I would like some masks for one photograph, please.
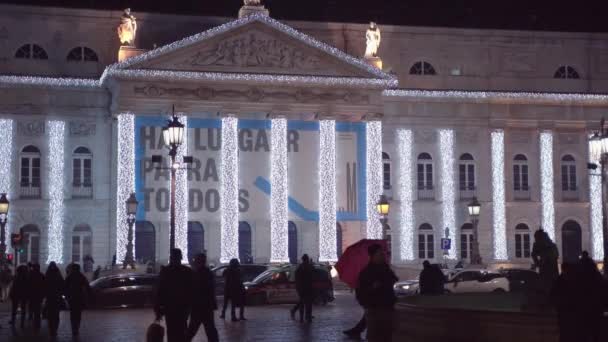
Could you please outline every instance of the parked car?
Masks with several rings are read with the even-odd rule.
[[[501,273],[482,269],[466,269],[457,272],[449,278],[445,285],[445,293],[461,293],[484,292],[505,292],[509,291],[509,282],[505,276]]]
[[[396,296],[400,297],[404,296],[408,296],[415,295],[419,294],[419,280],[406,280],[404,281],[400,281],[394,284],[393,288]]]
[[[152,306],[154,302],[154,297],[158,281],[158,275],[152,274],[118,274],[104,277],[91,282],[92,298],[90,306],[94,308],[106,308],[135,307]]]
[[[247,304],[252,305],[272,304],[279,303],[283,304],[290,303],[297,303],[298,297],[296,290],[295,277],[295,271],[298,265],[289,264],[267,270],[252,281],[245,284]],[[314,302],[318,304],[325,304],[334,300],[333,284],[330,273],[327,267],[323,265],[314,265],[313,282],[313,286],[315,290],[315,297]]]
[[[240,266],[242,278],[243,282],[251,282],[258,276],[265,271],[269,269],[269,265],[255,264],[241,264]],[[224,295],[224,290],[225,280],[223,276],[224,271],[228,268],[227,264],[222,266],[219,266],[212,269],[215,276],[216,295]]]
[[[512,292],[527,292],[533,290],[536,286],[539,279],[539,275],[536,271],[528,269],[501,269],[499,272],[504,275],[507,279],[509,283],[509,290]]]

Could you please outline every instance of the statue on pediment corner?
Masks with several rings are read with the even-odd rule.
[[[366,48],[364,57],[369,58],[373,58],[378,57],[378,52],[381,41],[381,34],[380,30],[375,22],[370,22],[370,26],[366,32]]]
[[[131,8],[126,8],[121,18],[121,24],[118,26],[117,31],[121,44],[130,46],[134,46],[137,30],[137,22],[135,17],[131,13]]]

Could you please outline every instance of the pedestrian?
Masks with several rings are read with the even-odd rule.
[[[301,257],[302,262],[298,267],[295,272],[296,291],[300,301],[291,310],[291,316],[294,320],[296,311],[299,311],[299,316],[300,322],[303,322],[305,316],[308,323],[312,323],[312,306],[314,298],[313,277],[313,267],[307,254],[305,254]]]
[[[245,291],[243,283],[238,259],[231,259],[229,265],[223,274],[225,279],[224,298],[222,313],[221,312],[220,318],[225,319],[225,314],[229,301],[231,304],[231,318],[233,322],[238,321],[236,316],[235,309],[238,306],[240,310],[240,320],[246,320],[244,316]]]
[[[28,297],[28,266],[22,265],[17,267],[16,272],[15,278],[14,278],[10,292],[10,296],[12,303],[12,319],[9,323],[14,326],[16,323],[16,317],[18,309],[22,310],[21,311],[21,327],[23,328],[25,324],[26,312],[26,308]]]
[[[192,341],[198,330],[201,324],[203,324],[208,342],[215,342],[219,341],[218,333],[214,321],[214,312],[217,308],[217,304],[215,294],[215,277],[211,270],[207,267],[207,259],[205,254],[201,253],[195,256],[193,260],[193,292],[192,309],[186,334],[187,342]]]
[[[598,269],[596,264],[589,256],[588,252],[584,251],[578,263],[579,270],[578,285],[577,293],[581,296],[577,303],[578,308],[576,310],[582,324],[579,330],[579,341],[599,342],[601,333],[601,324],[604,312],[605,280]]]
[[[393,286],[398,279],[387,263],[385,254],[382,248],[379,244],[374,244],[368,247],[369,263],[359,274],[356,295],[358,301],[364,307],[367,327],[367,340],[371,342],[390,342],[392,338],[394,305],[396,302],[396,297],[394,293]]]
[[[423,268],[419,276],[419,289],[420,295],[432,295],[436,294],[434,287],[434,271],[431,264],[428,260],[423,260]]]
[[[5,264],[0,271],[0,302],[3,302],[9,299],[9,292],[10,288],[13,278],[11,268],[7,265]]]
[[[51,262],[48,267],[45,275],[46,291],[45,306],[43,310],[47,319],[49,328],[49,333],[52,338],[56,338],[59,324],[59,314],[63,300],[63,295],[65,292],[65,282],[61,274],[59,269],[55,263]]]
[[[186,341],[187,320],[191,310],[193,298],[192,282],[193,278],[192,270],[188,267],[182,265],[182,253],[180,249],[174,248],[170,250],[170,260],[167,266],[162,268],[159,277],[157,297],[154,309],[156,315],[156,319],[159,320],[165,317],[167,332],[167,338],[168,342],[182,342]]]
[[[73,263],[70,267],[70,274],[65,278],[66,287],[65,291],[69,306],[72,332],[72,336],[78,336],[79,332],[82,315],[82,312],[86,306],[87,299],[90,295],[91,291],[88,280],[86,278],[81,272],[79,264]]]
[[[577,341],[577,331],[579,318],[576,312],[576,303],[578,299],[576,294],[577,290],[576,286],[577,280],[577,266],[564,262],[561,269],[562,273],[558,277],[554,285],[551,290],[551,298],[557,310],[557,320],[559,331],[559,342],[573,342]]]
[[[28,276],[29,284],[28,288],[29,290],[29,304],[30,312],[33,316],[33,324],[35,329],[39,329],[41,321],[41,310],[42,302],[44,298],[45,294],[45,277],[40,271],[40,265],[36,263],[32,265],[32,269]]]

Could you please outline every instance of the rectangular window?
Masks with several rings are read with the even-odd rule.
[[[92,160],[90,159],[84,159],[83,162],[83,182],[85,187],[90,187],[92,183],[92,176],[91,178],[92,172]]]
[[[80,247],[80,236],[77,235],[72,237],[72,262],[76,263],[80,262],[80,252],[81,254]]]
[[[418,244],[419,258],[421,259],[425,259],[426,257],[426,252],[425,254],[426,246],[425,239],[425,235],[421,234],[419,234],[418,237]]]
[[[528,166],[526,165],[521,165],[521,189],[525,191],[529,190],[528,185]]]
[[[520,166],[518,165],[513,165],[513,178],[514,190],[517,191],[521,190],[521,185],[520,170]]]
[[[516,234],[515,237],[515,254],[516,258],[522,258],[522,235],[520,234]]]
[[[575,191],[577,187],[576,184],[576,166],[574,165],[570,165],[569,168],[569,179],[568,179],[571,191]]]
[[[33,186],[36,187],[40,187],[40,178],[41,180],[40,171],[40,158],[32,158],[32,167],[31,171],[32,177],[31,181]]]
[[[37,233],[36,235],[30,235],[30,242],[29,240],[30,247],[29,245],[30,251],[30,261],[33,263],[39,263],[39,257],[40,241],[40,237]]]
[[[562,190],[564,191],[568,191],[569,189],[569,185],[568,166],[566,165],[562,165],[561,169],[562,173]]]
[[[474,166],[473,164],[469,164],[470,165],[467,165],[468,185],[468,190],[474,190],[475,188],[475,177]]]
[[[460,246],[461,248],[461,259],[465,259],[469,258],[469,252],[467,247],[468,245],[468,235],[466,234],[461,234]]]
[[[424,179],[424,165],[422,164],[418,164],[417,167],[417,183],[418,189],[424,189],[425,184]]]
[[[530,239],[530,234],[524,234],[523,237],[523,252],[524,258],[530,258],[531,254],[530,247],[531,246]]]
[[[21,161],[21,184],[25,186],[29,185],[30,181],[30,159],[28,158],[22,158]]]
[[[81,175],[81,160],[79,159],[73,159],[73,185],[76,186],[81,186],[82,182]]]
[[[383,188],[386,189],[390,189],[390,164],[385,162],[383,165]]]
[[[433,259],[434,257],[434,237],[432,234],[428,234],[430,235],[427,235],[427,255],[428,259]]]
[[[426,164],[426,185],[429,190],[433,188],[433,169],[432,164]]]
[[[467,179],[466,178],[466,165],[462,164],[460,165],[459,166],[459,186],[460,190],[466,190]]]

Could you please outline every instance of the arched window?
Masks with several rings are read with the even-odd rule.
[[[564,66],[560,66],[555,72],[554,74],[554,78],[561,79],[579,79],[580,77],[578,73],[573,66],[565,65]]]
[[[248,223],[244,221],[240,221],[238,229],[238,243],[239,259],[241,263],[246,264],[253,263],[252,242],[252,232],[251,227]]]
[[[413,75],[436,75],[436,72],[433,66],[429,63],[425,61],[418,61],[413,64],[410,69],[409,73]]]
[[[388,154],[384,152],[382,152],[383,166],[383,188],[387,190],[392,188],[391,187],[391,163],[390,158]]]
[[[189,221],[188,224],[187,242],[188,248],[188,260],[191,264],[196,255],[200,253],[205,253],[204,226],[199,222]]]
[[[78,225],[73,229],[72,240],[72,262],[82,264],[84,264],[85,257],[92,257],[92,233],[91,228],[87,225]]]
[[[562,192],[573,192],[577,190],[576,164],[575,158],[571,155],[566,155],[561,158],[562,188]],[[568,196],[568,194],[564,193],[565,196]]]
[[[460,199],[472,199],[475,195],[476,186],[475,185],[475,162],[473,157],[470,153],[465,153],[460,156],[459,161],[459,181]]]
[[[417,159],[417,177],[418,199],[421,200],[430,200],[434,199],[433,180],[433,165],[431,156],[427,153],[420,153]]]
[[[434,233],[433,228],[430,224],[424,223],[419,227],[418,238],[418,255],[420,259],[434,259]]]
[[[461,226],[460,245],[461,259],[466,260],[470,260],[473,242],[473,227],[471,223],[466,223]]]
[[[336,234],[337,252],[337,256],[339,259],[342,255],[343,242],[342,240],[343,238],[343,234],[342,227],[340,223],[336,223],[336,230],[337,228]]]
[[[82,62],[98,62],[98,57],[95,51],[87,47],[80,46],[74,48],[68,53],[67,57],[67,61]]]
[[[290,221],[288,223],[288,252],[289,262],[293,264],[298,263],[298,240],[297,227],[294,222]]]
[[[92,197],[92,155],[89,149],[85,147],[79,147],[74,150],[73,159],[73,191],[72,193],[73,197]]]
[[[516,258],[530,258],[531,252],[531,235],[529,227],[525,224],[521,223],[515,227],[515,254]]]
[[[156,260],[156,244],[155,227],[151,222],[147,221],[137,221],[135,225],[135,259],[140,263],[146,263],[150,261],[155,262]],[[117,260],[118,263],[122,263],[122,260]]]
[[[20,168],[20,196],[23,198],[39,198],[41,191],[41,154],[39,149],[31,144],[22,149],[20,157],[21,161]]]
[[[15,54],[15,58],[22,59],[36,59],[47,60],[48,56],[46,52],[43,48],[36,44],[25,44],[18,49]]]
[[[521,154],[517,154],[514,158],[513,163],[513,187],[515,194],[515,199],[530,199],[529,190],[529,186],[528,179],[529,169],[527,157]]]
[[[25,242],[22,253],[18,253],[18,264],[25,264],[29,262],[34,263],[40,263],[40,231],[37,226],[32,224],[28,224],[20,229],[24,236],[23,237]]]

